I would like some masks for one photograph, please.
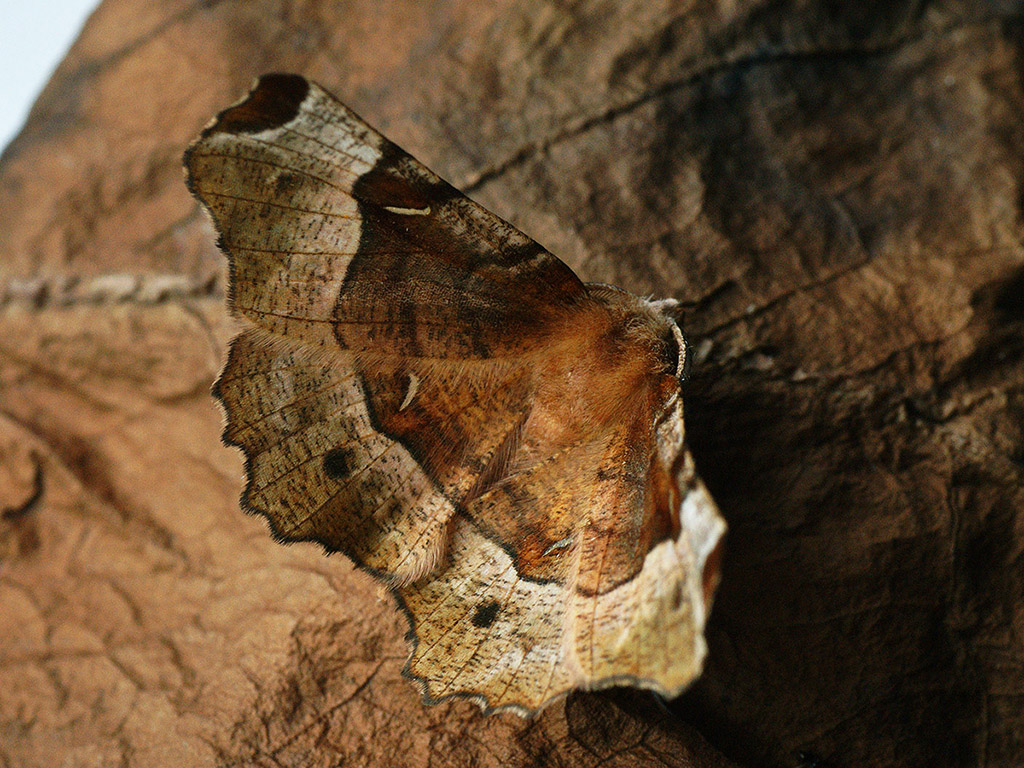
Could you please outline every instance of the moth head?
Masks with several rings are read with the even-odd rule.
[[[677,318],[679,303],[676,299],[667,298],[656,300],[645,299],[641,300],[648,312],[653,316],[660,331],[660,345],[659,356],[664,372],[674,376],[681,382],[685,382],[689,376],[691,357],[689,346],[682,332]]]

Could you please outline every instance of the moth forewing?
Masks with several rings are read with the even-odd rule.
[[[220,113],[185,154],[188,186],[211,215],[229,266],[229,307],[246,325],[234,342],[215,391],[226,412],[225,440],[246,454],[245,510],[265,517],[281,541],[312,540],[346,555],[390,587],[409,619],[412,651],[406,672],[420,683],[428,702],[468,695],[486,708],[531,713],[572,689],[628,683],[675,695],[698,675],[706,649],[703,634],[724,524],[693,466],[684,441],[680,380],[689,357],[669,301],[649,302],[610,286],[584,285],[568,267],[524,234],[464,196],[378,133],[320,87],[295,74],[260,77],[247,97]]]

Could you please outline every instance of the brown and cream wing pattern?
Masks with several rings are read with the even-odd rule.
[[[215,389],[228,417],[224,440],[241,448],[247,461],[243,508],[265,516],[282,541],[313,540],[347,555],[391,585],[410,618],[415,646],[408,668],[432,701],[455,694],[477,696],[485,705],[530,711],[572,688],[630,682],[674,693],[696,676],[704,653],[702,631],[716,573],[714,553],[724,528],[684,448],[678,378],[686,348],[673,321],[648,302],[605,286],[585,286],[564,264],[520,232],[468,199],[386,139],[319,87],[296,75],[267,75],[243,101],[220,113],[185,154],[189,187],[210,211],[229,262],[229,304],[242,326]]]
[[[555,317],[586,296],[585,288],[566,266],[509,225],[473,203],[377,133],[319,87],[291,74],[262,77],[246,99],[221,113],[186,154],[189,186],[210,211],[229,259],[230,308],[248,327],[235,341],[216,391],[228,414],[227,440],[243,449],[248,460],[245,506],[267,516],[277,536],[287,540],[315,539],[398,583],[418,578],[433,567],[445,548],[454,499],[472,484],[528,407],[522,361]]]

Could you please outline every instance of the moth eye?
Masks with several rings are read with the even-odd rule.
[[[678,374],[680,349],[675,336],[671,329],[668,329],[661,339],[659,360],[664,366],[663,370],[667,373],[674,376]]]
[[[684,336],[682,343],[682,348],[681,352],[683,356],[683,362],[678,377],[683,382],[689,380],[691,371],[692,356],[690,350],[690,346]]]

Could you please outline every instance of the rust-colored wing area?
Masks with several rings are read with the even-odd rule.
[[[631,684],[674,696],[699,674],[705,651],[703,631],[718,574],[717,551],[725,528],[685,449],[678,373],[686,362],[665,348],[679,338],[672,325],[629,294],[604,295],[605,311],[588,324],[589,334],[570,335],[576,356],[554,354],[539,362],[529,415],[501,475],[461,506],[449,566],[433,579],[399,588],[417,639],[408,670],[421,681],[430,701],[466,692],[492,707],[528,711],[573,688]],[[587,338],[604,352],[588,355]]]
[[[228,414],[227,440],[244,450],[249,468],[243,506],[266,517],[282,540],[317,540],[398,583],[420,578],[437,564],[449,538],[446,526],[461,492],[472,486],[529,407],[522,360],[535,352],[557,320],[586,299],[586,290],[570,269],[523,234],[463,196],[380,135],[321,88],[295,75],[268,75],[240,102],[221,113],[186,154],[189,187],[210,211],[230,262],[230,308],[250,329],[237,338],[216,391]],[[421,520],[410,529],[393,520],[398,512]]]
[[[703,628],[716,575],[713,555],[724,528],[685,451],[679,384],[686,349],[677,327],[657,306],[615,289],[583,285],[568,267],[520,232],[471,201],[380,135],[319,87],[291,74],[262,77],[247,98],[220,114],[185,155],[189,186],[211,213],[230,264],[230,304],[242,326],[214,391],[228,414],[224,440],[243,449],[247,466],[243,508],[266,517],[282,541],[312,540],[345,554],[393,586],[411,621],[415,650],[408,667],[431,701],[455,694],[475,696],[487,706],[529,711],[574,688],[629,682],[674,694],[697,675],[704,653]]]

